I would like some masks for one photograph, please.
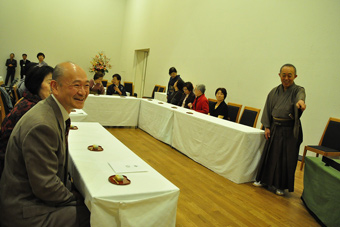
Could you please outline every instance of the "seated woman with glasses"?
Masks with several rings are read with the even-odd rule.
[[[121,83],[121,76],[118,74],[114,74],[112,77],[112,85],[108,86],[106,95],[114,95],[127,96],[125,88]]]
[[[227,120],[228,118],[228,107],[224,100],[225,100],[227,96],[227,92],[225,88],[217,88],[216,92],[215,90],[215,95],[217,102],[213,102],[209,103],[209,115],[223,119]]]
[[[193,103],[195,99],[195,94],[193,92],[193,86],[191,82],[185,82],[183,86],[183,90],[184,94],[182,95],[181,100],[180,100],[178,105],[185,108],[189,108],[188,105],[189,103]]]
[[[104,75],[104,74],[96,72],[93,78],[94,79],[91,79],[89,83],[90,90],[90,94],[103,94],[105,93],[105,89],[102,83],[102,82]]]

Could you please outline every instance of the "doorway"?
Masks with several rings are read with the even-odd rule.
[[[150,49],[142,49],[138,50],[135,50],[135,60],[134,67],[135,71],[134,82],[134,91],[140,98],[144,96],[144,92],[146,75],[147,65],[147,61]]]

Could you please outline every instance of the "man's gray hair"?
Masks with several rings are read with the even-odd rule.
[[[61,64],[57,64],[59,65],[56,65],[53,71],[52,78],[52,80],[54,80],[58,82],[60,85],[60,79],[64,74],[65,69]]]
[[[57,81],[61,86],[61,82],[60,78],[64,75],[66,70],[67,70],[65,66],[66,64],[67,63],[71,64],[75,68],[76,66],[73,62],[69,61],[68,62],[61,63],[55,66],[54,71],[53,69],[52,80],[53,80]]]
[[[203,94],[204,94],[206,89],[204,84],[198,84],[197,86],[196,84],[196,89],[201,91],[202,93]]]

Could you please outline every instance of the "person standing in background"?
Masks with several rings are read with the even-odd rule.
[[[169,103],[171,102],[172,94],[175,90],[174,91],[174,86],[175,82],[179,79],[181,79],[180,75],[177,75],[177,71],[175,67],[171,67],[169,70],[170,79],[169,80],[167,94],[167,102]]]
[[[20,60],[20,65],[21,69],[20,74],[22,80],[23,78],[26,74],[27,70],[27,66],[30,62],[27,58],[27,54],[23,53],[25,54],[22,54],[22,58],[24,59]]]
[[[13,82],[15,74],[15,69],[17,66],[17,61],[13,58],[15,57],[14,53],[11,53],[10,56],[10,58],[6,60],[7,72],[5,82],[6,85],[8,85],[8,82],[11,77],[11,82]]]
[[[39,59],[39,64],[38,65],[39,67],[44,66],[48,66],[48,64],[44,61],[45,57],[44,53],[40,52],[37,54],[38,61]]]

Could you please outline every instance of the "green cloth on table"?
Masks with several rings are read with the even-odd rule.
[[[322,162],[322,158],[310,157],[305,157],[304,185],[304,190],[302,196],[302,198],[309,210],[313,212],[322,223],[329,227],[336,226],[340,226],[340,172],[333,168],[329,166],[325,166],[325,162]],[[334,161],[340,162],[340,160],[336,160]]]

